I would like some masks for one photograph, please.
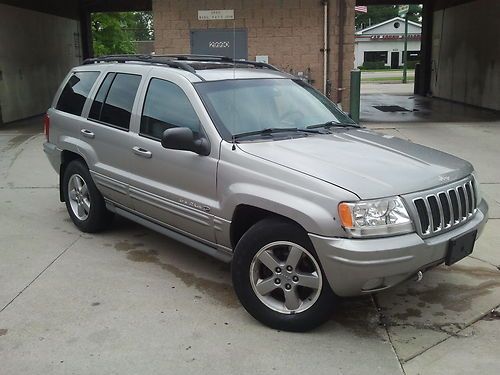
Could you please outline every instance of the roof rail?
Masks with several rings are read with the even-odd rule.
[[[86,65],[98,63],[111,62],[123,63],[130,62],[140,62],[158,64],[180,69],[196,74],[196,70],[187,63],[172,59],[161,56],[149,55],[132,55],[109,55],[100,57],[85,59],[82,64]]]
[[[226,56],[208,55],[186,54],[168,54],[166,55],[156,55],[158,56],[172,58],[178,60],[188,61],[203,62],[221,62],[234,64],[247,65],[253,66],[257,68],[265,68],[276,71],[279,71],[279,69],[270,64],[259,62],[246,60],[234,59]]]
[[[278,71],[280,70],[275,67],[266,63],[244,60],[234,59],[226,56],[206,55],[184,54],[150,55],[138,54],[131,54],[127,55],[108,55],[84,60],[83,64],[86,65],[97,63],[110,62],[124,63],[129,62],[139,62],[166,65],[167,66],[184,70],[196,74],[196,70],[187,62],[197,62],[201,63],[206,62],[217,62],[238,65],[245,65],[252,66],[256,68],[263,68]]]

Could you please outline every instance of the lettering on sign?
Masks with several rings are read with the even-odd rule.
[[[209,47],[212,48],[229,48],[230,46],[230,42],[228,41],[213,41],[209,42]]]
[[[230,20],[234,20],[234,10],[232,9],[227,9],[223,10],[199,10],[198,13],[198,20]]]

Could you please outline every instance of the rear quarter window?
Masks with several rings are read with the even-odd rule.
[[[85,102],[93,85],[96,81],[99,75],[99,72],[74,72],[71,76],[64,87],[56,106],[56,109],[75,115],[81,115]]]
[[[124,130],[129,130],[129,126],[134,102],[142,77],[139,75],[123,73],[108,73],[99,90],[93,103],[89,114],[89,118],[114,127]]]

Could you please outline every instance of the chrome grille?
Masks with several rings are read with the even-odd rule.
[[[455,186],[451,185],[420,197],[413,198],[412,200],[417,218],[417,228],[421,235],[426,236],[431,235],[451,228],[465,222],[474,215],[477,209],[476,194],[476,189],[474,180],[470,178],[463,182],[459,182]]]

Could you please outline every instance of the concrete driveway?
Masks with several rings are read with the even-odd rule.
[[[117,218],[109,231],[94,235],[83,234],[76,230],[58,199],[57,176],[42,153],[41,119],[36,119],[0,129],[0,374],[192,374],[267,374],[271,373],[304,374],[402,374],[499,373],[500,313],[491,311],[500,305],[500,179],[499,160],[500,122],[375,125],[388,134],[437,147],[471,160],[476,166],[491,207],[491,218],[471,257],[450,268],[442,267],[426,273],[422,282],[409,281],[393,290],[376,295],[342,301],[329,323],[310,333],[295,334],[271,330],[254,321],[239,304],[232,290],[228,266],[128,221]]]

